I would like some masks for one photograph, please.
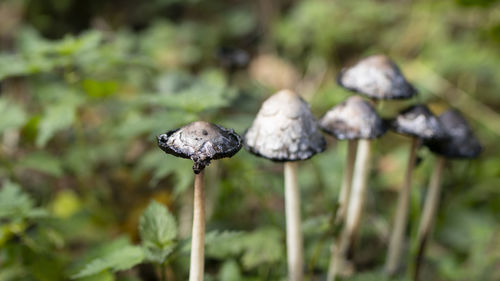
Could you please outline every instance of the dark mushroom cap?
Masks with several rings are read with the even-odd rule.
[[[198,174],[209,164],[212,159],[218,159],[226,157],[231,157],[241,149],[242,143],[241,137],[232,130],[226,129],[218,125],[202,121],[196,121],[178,129],[172,130],[157,137],[158,141],[158,145],[165,153],[184,158],[190,159],[194,161],[193,169],[194,173]]]
[[[224,46],[218,48],[215,54],[219,62],[223,67],[231,69],[235,69],[242,68],[247,66],[250,60],[250,56],[245,50],[237,48]]]
[[[427,106],[419,104],[411,106],[401,111],[391,124],[392,129],[398,133],[424,139],[441,139],[446,138],[446,132],[442,127],[436,116],[434,116]]]
[[[434,139],[425,142],[431,151],[449,158],[475,158],[481,153],[482,148],[478,140],[473,133],[466,120],[457,110],[452,109],[441,114],[438,118],[448,137],[444,140]]]
[[[384,55],[375,55],[366,58],[360,61],[353,66],[343,69],[337,79],[339,84],[346,89],[360,93],[374,99],[409,99],[417,93],[416,89],[407,81],[395,63]]]
[[[364,139],[370,139],[382,136],[386,131],[386,127],[384,122],[377,114],[375,110],[369,103],[359,96],[353,96],[329,110],[319,121],[319,127],[327,133],[341,140]]]
[[[320,152],[324,151],[326,143],[324,138],[318,129],[316,121],[310,110],[309,105],[295,93],[289,90],[282,90],[269,98],[263,103],[252,125],[247,131],[244,136],[244,143],[247,150],[256,155],[275,161],[295,161],[308,159]]]

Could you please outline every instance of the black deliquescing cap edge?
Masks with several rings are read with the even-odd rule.
[[[438,117],[434,115],[426,105],[421,103],[417,103],[409,106],[399,112],[397,116],[391,119],[387,119],[389,129],[399,134],[418,138],[422,140],[445,140],[449,137],[442,126],[440,121],[439,123]],[[424,136],[411,133],[405,130],[401,130],[401,129],[397,124],[396,120],[398,115],[402,115],[407,113],[413,110],[418,107],[422,108],[435,117],[440,127],[440,135],[435,135],[429,138]]]
[[[311,150],[312,154],[309,157],[292,159],[288,158],[276,158],[264,156],[252,147],[248,145],[247,145],[246,141],[243,141],[243,145],[246,151],[256,156],[273,161],[274,162],[294,162],[306,160],[310,159],[316,155],[317,154],[324,152],[326,149],[326,141],[323,137],[320,140],[319,150],[315,151]],[[243,135],[243,139],[246,140],[245,136],[248,130],[249,129],[246,129]]]
[[[347,90],[364,96],[372,99],[381,100],[407,100],[412,98],[418,95],[420,93],[419,92],[415,86],[414,86],[409,82],[405,79],[406,84],[408,85],[410,90],[408,95],[396,96],[385,96],[381,98],[372,96],[364,92],[360,91],[359,91],[355,88],[349,87],[343,84],[341,80],[344,73],[349,67],[345,67],[341,69],[341,70],[336,76],[336,81],[338,85]]]
[[[448,112],[452,112],[459,115],[461,119],[465,122],[465,125],[470,134],[470,138],[464,140],[470,143],[467,143],[472,146],[465,154],[464,151],[457,152],[460,151],[457,147],[465,141],[461,139],[461,143],[454,143],[455,139],[450,135],[445,139],[432,139],[424,141],[424,145],[428,147],[430,151],[434,153],[442,156],[447,158],[458,159],[471,159],[476,158],[482,153],[483,149],[482,145],[474,134],[472,130],[468,124],[466,120],[458,110],[454,109],[449,109],[439,116],[441,116]]]
[[[158,147],[166,153],[178,157],[193,160],[194,163],[193,168],[193,172],[198,175],[205,167],[209,165],[211,160],[215,160],[223,158],[229,158],[235,155],[242,147],[242,139],[240,135],[236,133],[233,129],[227,129],[220,126],[216,124],[213,124],[223,131],[228,132],[231,136],[235,137],[237,141],[237,145],[228,151],[215,154],[213,158],[207,159],[203,161],[197,161],[196,158],[193,158],[177,149],[168,147],[168,146],[163,144],[164,136],[166,136],[165,142],[170,136],[182,128],[171,130],[157,136],[157,143]]]
[[[375,134],[369,135],[371,136],[367,138],[357,137],[344,137],[340,136],[335,132],[325,127],[321,126],[321,125],[318,120],[318,128],[324,133],[328,135],[332,136],[338,140],[356,140],[365,139],[370,140],[377,139],[383,136],[387,132],[389,128],[390,120],[382,118],[379,119],[382,121],[382,125],[375,130]],[[320,120],[322,119],[321,117]]]

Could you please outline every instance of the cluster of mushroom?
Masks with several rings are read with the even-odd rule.
[[[358,96],[354,96],[329,110],[318,122],[311,112],[309,106],[299,95],[289,90],[281,90],[265,101],[243,139],[233,131],[210,123],[199,121],[158,136],[158,144],[165,153],[194,160],[193,170],[195,174],[194,207],[190,272],[190,281],[203,281],[204,263],[204,234],[205,228],[203,170],[212,160],[234,156],[244,144],[247,150],[257,156],[284,163],[286,230],[288,269],[288,281],[302,281],[304,265],[300,210],[300,197],[297,178],[297,161],[306,160],[325,150],[326,142],[320,129],[340,140],[348,140],[348,152],[336,218],[337,225],[342,225],[342,230],[332,246],[332,256],[327,280],[334,280],[345,266],[347,252],[360,224],[370,166],[371,140],[380,137],[390,128],[399,133],[413,137],[405,182],[400,190],[395,219],[387,256],[386,271],[393,275],[399,267],[407,222],[412,171],[415,163],[416,151],[421,144],[428,146],[432,152],[441,155],[434,170],[419,228],[419,248],[421,257],[436,210],[439,196],[440,183],[445,158],[473,158],[480,153],[481,147],[463,117],[455,110],[448,111],[436,118],[425,105],[416,105],[404,110],[393,120],[381,120],[371,103]],[[384,99],[407,99],[413,97],[417,92],[393,62],[384,55],[367,57],[351,67],[342,70],[337,81],[342,87],[369,97],[372,101]]]

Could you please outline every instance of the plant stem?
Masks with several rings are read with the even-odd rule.
[[[441,189],[441,183],[442,175],[444,167],[446,160],[444,157],[438,157],[436,165],[429,186],[427,193],[423,212],[418,231],[417,238],[417,244],[418,250],[415,262],[415,269],[414,280],[418,280],[419,276],[420,267],[422,262],[425,251],[426,244],[429,238],[432,225],[437,212]]]
[[[204,275],[204,247],[205,225],[205,206],[204,183],[204,171],[201,171],[199,174],[195,175],[194,192],[194,205],[193,218],[192,241],[191,246],[190,269],[189,281],[203,281]]]
[[[351,194],[347,208],[346,221],[339,238],[334,247],[334,256],[331,262],[329,271],[327,277],[327,281],[334,281],[339,272],[342,272],[348,249],[350,244],[353,239],[361,221],[361,217],[365,194],[366,186],[370,165],[370,157],[371,151],[370,140],[359,140],[358,144],[358,148],[354,170]]]
[[[340,223],[344,220],[345,214],[349,200],[351,189],[353,171],[356,154],[357,140],[348,140],[348,147],[346,163],[346,167],[344,172],[342,184],[339,197],[339,203],[338,201],[339,206],[336,215],[336,223]]]
[[[395,215],[395,219],[393,229],[390,240],[387,259],[385,267],[386,274],[392,275],[395,274],[400,264],[403,245],[408,218],[409,207],[412,176],[416,158],[416,152],[419,141],[418,138],[413,138],[412,140],[408,162],[404,183],[399,192],[398,201]]]
[[[285,189],[285,200],[286,222],[287,258],[288,256],[288,261],[289,281],[303,281],[303,242],[301,228],[300,203],[300,196],[298,187],[297,172],[297,162],[286,162],[284,165]]]

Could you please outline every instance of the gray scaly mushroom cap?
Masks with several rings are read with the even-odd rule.
[[[415,105],[407,108],[400,112],[399,114],[392,123],[392,128],[398,133],[424,139],[441,139],[446,138],[446,133],[439,122],[437,117],[433,115],[431,111],[424,105]]]
[[[386,131],[386,127],[382,119],[377,114],[374,108],[365,100],[358,96],[354,96],[349,98],[345,101],[332,108],[320,119],[319,124],[320,128],[327,133],[332,135],[338,139],[342,140],[363,139],[370,139],[382,136]]]
[[[482,147],[464,118],[457,110],[452,109],[445,112],[439,116],[439,120],[447,135],[447,138],[443,140],[433,139],[425,143],[431,151],[449,158],[475,158],[481,153]]]
[[[309,105],[295,93],[289,90],[282,90],[269,98],[264,102],[253,123],[244,136],[244,143],[247,150],[256,155],[276,161],[293,161],[304,160],[310,158],[317,153],[324,151],[326,144],[325,140],[318,129],[316,121],[309,108]]]
[[[407,81],[395,63],[390,60],[386,55],[374,55],[366,58],[360,61],[352,67],[344,68],[341,72],[337,79],[339,84],[346,89],[360,93],[374,99],[409,99],[417,93],[416,89]]]
[[[175,130],[162,134],[157,137],[158,141],[158,145],[165,153],[184,158],[190,159],[194,161],[193,170],[195,174],[200,173],[209,164],[212,159],[218,159],[226,157],[231,157],[241,149],[242,143],[241,137],[232,130],[229,130],[217,125],[202,121],[197,121]]]

